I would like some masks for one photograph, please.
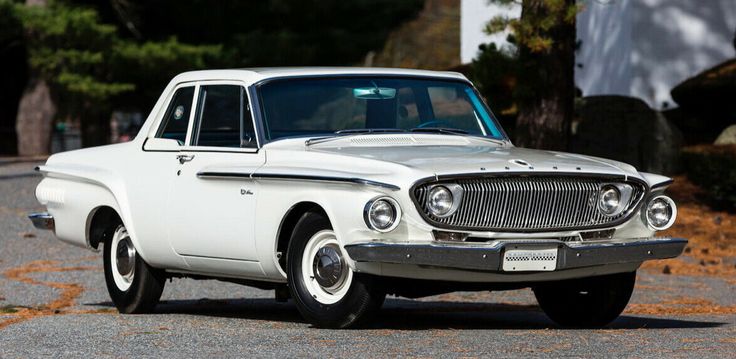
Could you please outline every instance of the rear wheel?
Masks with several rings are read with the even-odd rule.
[[[375,284],[373,277],[353,273],[346,261],[346,256],[340,246],[328,220],[323,214],[308,212],[296,223],[287,252],[287,270],[289,289],[298,309],[305,319],[316,326],[332,328],[344,328],[358,324],[371,313],[379,309],[385,297],[385,293]]]
[[[119,224],[114,230],[113,234],[104,244],[104,269],[107,288],[112,301],[120,313],[130,314],[151,312],[159,301],[165,282],[165,277],[162,272],[149,266],[138,254],[124,226]]]
[[[539,304],[548,317],[558,324],[564,327],[603,327],[617,318],[625,308],[629,301],[635,284],[636,272],[630,272],[594,277],[546,283],[533,288],[536,297]]]

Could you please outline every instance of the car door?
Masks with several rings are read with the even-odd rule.
[[[159,112],[151,115],[156,116],[154,124],[139,152],[121,160],[125,162],[121,164],[123,170],[118,173],[124,178],[132,222],[140,245],[144,247],[139,249],[147,254],[147,261],[158,266],[170,268],[187,268],[186,263],[173,252],[167,240],[168,230],[166,222],[167,204],[171,184],[174,178],[179,150],[184,146],[193,112],[194,98],[196,87],[195,82],[180,83],[171,90]]]
[[[169,233],[168,238],[173,249],[186,260],[192,270],[217,273],[259,276],[261,272],[256,259],[254,224],[256,202],[259,191],[257,184],[247,178],[248,173],[252,173],[265,162],[265,156],[258,148],[247,92],[244,86],[236,82],[202,82],[197,85],[195,115],[188,132],[187,145],[182,147],[176,165],[178,169],[172,183],[167,207]],[[202,176],[203,173],[219,169],[236,167],[246,178],[229,178]]]

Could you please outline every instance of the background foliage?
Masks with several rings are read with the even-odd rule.
[[[133,0],[55,0],[41,1],[41,6],[30,6],[23,1],[0,0],[0,52],[11,46],[22,48],[23,64],[29,71],[29,77],[45,80],[51,88],[59,120],[78,120],[82,123],[83,145],[87,146],[105,143],[113,102],[117,110],[147,112],[173,76],[184,71],[207,68],[229,68],[263,66],[310,65],[353,65],[360,62],[367,52],[381,48],[391,30],[420,11],[424,1],[359,0],[355,1],[317,0],[294,1],[280,0],[252,1],[222,0],[214,6],[211,1]],[[25,80],[26,72],[15,72],[7,76],[18,81]]]
[[[700,145],[684,148],[682,157],[687,171],[688,178],[696,184],[702,187],[710,196],[712,201],[717,205],[733,211],[736,210],[736,145]]]
[[[513,77],[513,99],[516,115],[516,124],[513,135],[515,144],[525,147],[561,150],[567,150],[569,145],[569,134],[574,113],[574,53],[576,45],[576,16],[582,5],[582,0],[489,0],[500,5],[521,4],[521,17],[512,18],[501,15],[493,18],[487,25],[485,30],[489,35],[508,30],[510,34],[508,40],[514,47],[510,49],[500,49],[490,46],[483,48],[473,67],[481,68],[476,73],[480,80],[493,82],[500,80],[492,78],[499,75],[481,71],[496,71],[492,68],[482,69],[490,65],[502,65],[505,70],[509,70]],[[486,85],[486,91],[493,88]]]

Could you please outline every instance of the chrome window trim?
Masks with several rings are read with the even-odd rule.
[[[253,99],[250,89],[251,86],[247,86],[245,82],[238,80],[202,80],[200,81],[194,81],[196,87],[193,101],[194,107],[191,116],[190,123],[190,127],[187,134],[187,140],[185,146],[182,146],[182,151],[195,152],[217,152],[240,153],[258,153],[261,147],[262,142],[259,135],[259,130],[258,121],[254,112]],[[198,118],[194,114],[200,110],[200,86],[210,86],[211,85],[229,85],[241,87],[242,95],[248,97],[247,102],[251,110],[251,120],[256,137],[256,148],[241,147],[239,148],[235,147],[193,146],[192,141],[194,121]],[[240,130],[241,144],[243,131],[242,126]],[[197,125],[202,121],[198,121]]]

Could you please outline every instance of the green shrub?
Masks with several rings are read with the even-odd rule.
[[[682,157],[687,175],[690,180],[704,189],[715,203],[731,210],[736,210],[736,145],[699,145],[684,148]]]

